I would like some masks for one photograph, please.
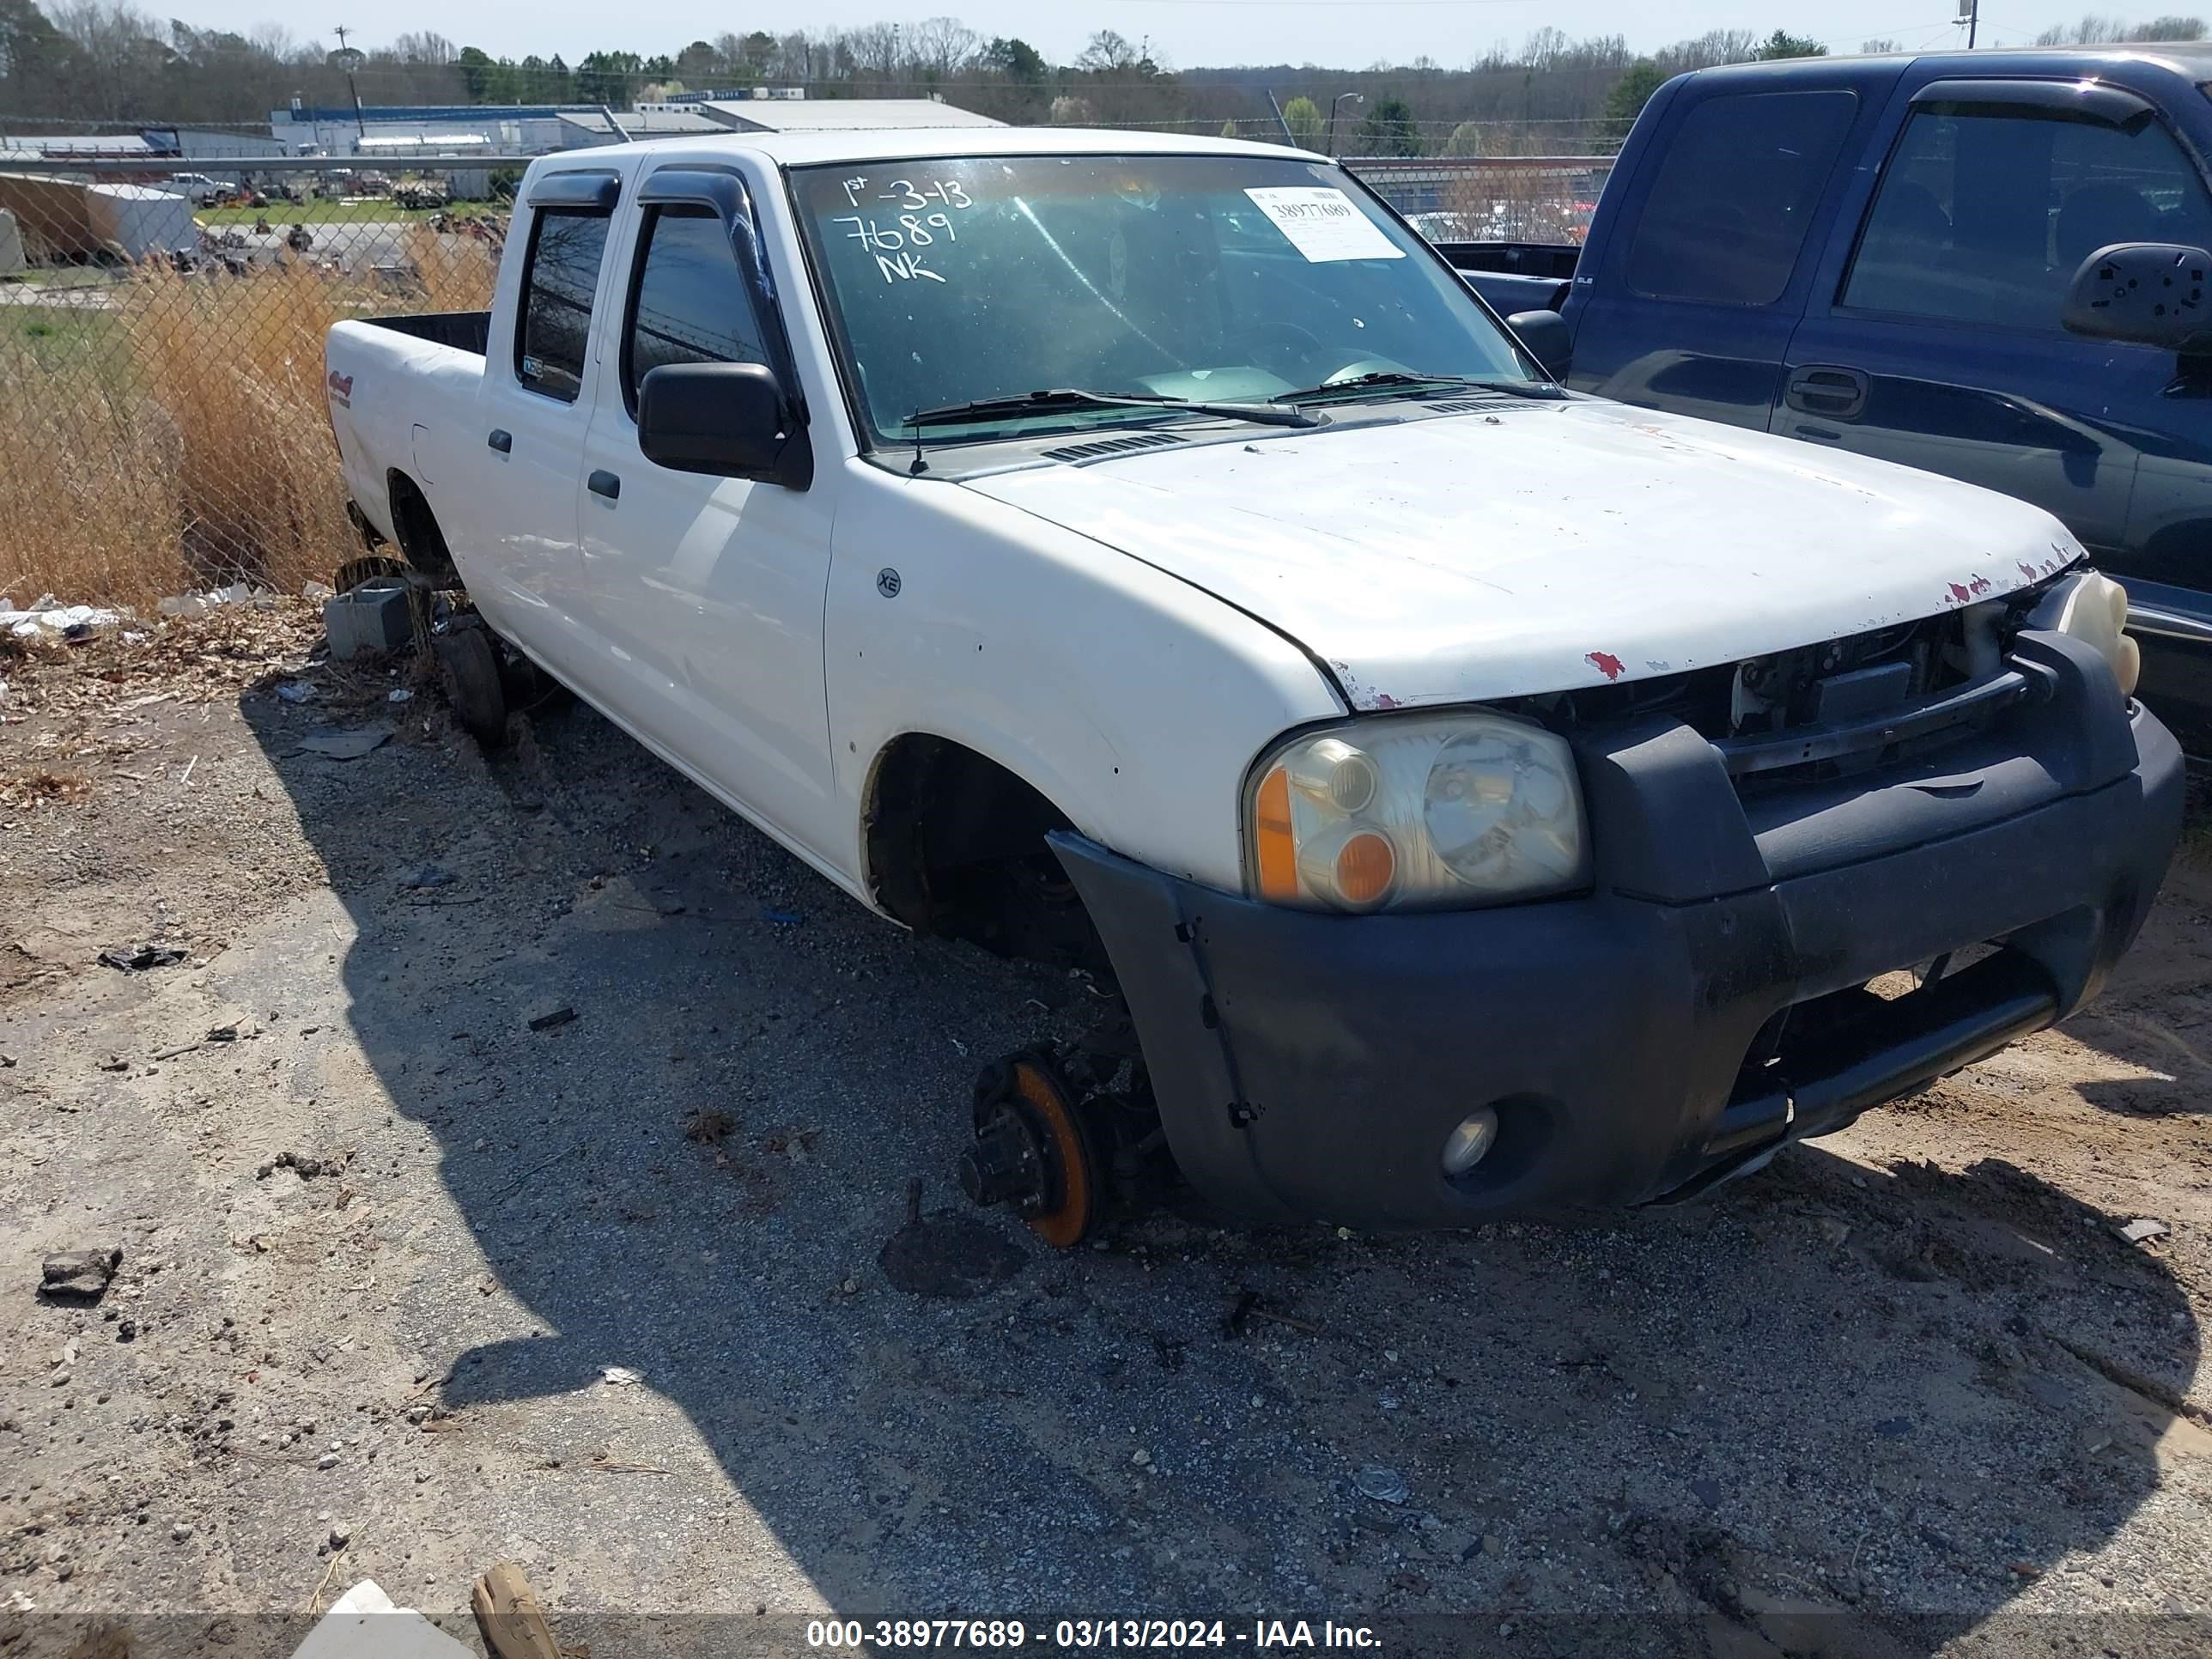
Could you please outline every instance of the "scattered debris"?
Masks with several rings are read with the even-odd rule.
[[[42,1263],[40,1292],[47,1297],[96,1302],[104,1293],[119,1266],[124,1253],[118,1246],[55,1253],[46,1257]]]
[[[498,1659],[562,1659],[562,1650],[555,1639],[543,1607],[519,1564],[502,1561],[477,1579],[471,1590],[471,1604],[488,1649]]]
[[[0,805],[33,805],[87,799],[94,792],[90,781],[75,774],[61,773],[43,767],[0,773]]]
[[[17,639],[44,643],[77,642],[118,624],[124,617],[115,610],[84,605],[62,605],[49,593],[25,611],[0,606],[0,626]]]
[[[334,1603],[294,1654],[292,1659],[472,1659],[472,1651],[447,1635],[418,1612],[397,1607],[374,1580],[365,1579],[354,1585]]]
[[[609,1386],[620,1387],[635,1386],[641,1383],[644,1380],[642,1374],[635,1370],[618,1365],[610,1365],[602,1369],[602,1381]]]
[[[335,589],[326,584],[318,580],[311,580],[304,583],[300,596],[302,600],[311,603],[319,603],[323,600],[335,596]]]
[[[387,724],[380,724],[311,734],[300,741],[298,749],[342,762],[362,758],[393,737],[396,729]]]
[[[2114,1227],[2113,1231],[2119,1238],[2130,1244],[2141,1244],[2150,1240],[2168,1236],[2171,1231],[2170,1225],[2155,1218],[2140,1218]]]
[[[281,1169],[291,1169],[303,1179],[335,1176],[343,1174],[351,1162],[352,1153],[349,1152],[327,1158],[319,1158],[288,1150],[258,1167],[257,1179],[264,1179]]]
[[[400,878],[399,884],[403,889],[417,890],[441,887],[452,884],[459,879],[453,873],[434,864],[426,864]]]
[[[686,1139],[700,1144],[718,1144],[728,1138],[736,1127],[734,1119],[727,1113],[717,1109],[702,1109],[693,1111],[684,1121],[683,1132]]]
[[[1223,1335],[1224,1339],[1232,1339],[1243,1336],[1248,1328],[1251,1315],[1261,1300],[1261,1292],[1249,1289],[1241,1291],[1234,1306],[1223,1322]]]
[[[786,927],[800,925],[804,920],[803,915],[797,912],[781,908],[764,907],[761,912],[762,919],[774,925]]]
[[[1355,1483],[1362,1494],[1376,1501],[1392,1505],[1402,1505],[1408,1501],[1409,1490],[1404,1477],[1395,1470],[1382,1466],[1370,1466],[1358,1470]]]
[[[396,704],[403,704],[412,701],[415,694],[412,689],[406,687],[397,687],[391,690],[386,696],[386,702]]]
[[[528,1023],[528,1029],[533,1032],[542,1032],[560,1027],[574,1021],[579,1017],[574,1006],[564,1006],[532,1018]]]
[[[921,1214],[921,1182],[908,1181],[907,1223],[886,1242],[878,1258],[888,1281],[901,1291],[932,1298],[964,1300],[981,1297],[1018,1272],[1026,1257],[1021,1249],[965,1212],[940,1212],[926,1219]]]
[[[1240,1292],[1237,1304],[1224,1322],[1224,1335],[1227,1338],[1241,1337],[1247,1332],[1250,1320],[1260,1319],[1316,1335],[1327,1334],[1325,1328],[1315,1322],[1277,1311],[1266,1306],[1263,1297],[1256,1291],[1246,1289]]]
[[[308,682],[299,680],[282,682],[275,688],[276,697],[288,703],[299,704],[313,701],[318,696],[317,687]]]
[[[102,964],[129,973],[178,964],[186,960],[187,952],[180,947],[149,943],[137,947],[112,947],[100,952],[97,959]]]
[[[604,1449],[593,1455],[585,1467],[594,1472],[627,1474],[672,1474],[675,1472],[661,1466],[617,1459]]]
[[[198,617],[222,606],[232,605],[264,611],[275,608],[276,595],[240,581],[223,588],[170,596],[158,601],[158,614],[168,617]]]

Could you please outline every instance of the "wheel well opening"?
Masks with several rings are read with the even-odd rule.
[[[864,834],[871,888],[882,907],[917,932],[962,939],[1001,956],[1107,974],[1110,969],[1103,943],[1045,835],[1074,826],[1064,812],[1009,769],[960,744],[921,733],[897,738],[877,761]]]
[[[390,474],[388,483],[394,536],[407,562],[440,586],[458,586],[459,580],[449,550],[433,510],[416,483],[405,473],[395,471]]]

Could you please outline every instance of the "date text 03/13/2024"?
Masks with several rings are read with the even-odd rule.
[[[942,1619],[810,1621],[805,1631],[809,1647],[830,1650],[951,1649],[1012,1650],[1032,1646],[1073,1650],[1219,1649],[1242,1647],[1253,1650],[1317,1649],[1374,1650],[1381,1644],[1371,1627],[1303,1620],[1253,1620],[1247,1627],[1220,1620],[1130,1618],[1062,1620],[1033,1627],[1021,1620]]]

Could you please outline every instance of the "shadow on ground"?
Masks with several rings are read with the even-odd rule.
[[[2202,1641],[2202,1628],[2051,1618],[2040,1609],[2112,1602],[2115,1540],[2159,1488],[2199,1346],[2185,1298],[2160,1263],[2111,1237],[2109,1221],[2010,1163],[1874,1169],[1808,1147],[1705,1205],[1565,1228],[1512,1225],[1418,1240],[1216,1231],[1158,1216],[1119,1227],[1099,1249],[1059,1256],[997,1218],[1020,1267],[979,1300],[927,1303],[888,1287],[874,1263],[918,1175],[929,1207],[948,1206],[969,1076],[992,1054],[1076,1027],[1080,988],[1060,976],[900,936],[580,708],[542,720],[519,756],[395,744],[351,764],[295,753],[304,715],[255,696],[243,703],[349,913],[343,965],[352,1031],[397,1113],[433,1141],[459,1224],[391,1239],[382,1270],[410,1282],[390,1316],[424,1360],[427,1399],[488,1430],[484,1482],[537,1470],[524,1553],[598,1550],[617,1583],[601,1611],[734,1613],[694,1632],[702,1650],[803,1593],[842,1615],[1164,1616],[1404,1619],[1397,1650],[1905,1655]],[[2161,1066],[2165,1050],[2116,1018],[2097,1040]],[[282,986],[281,957],[231,967],[241,998]],[[682,1411],[675,1436],[622,1402],[656,1394]],[[1224,1322],[1248,1291],[1263,1310],[1232,1334]],[[611,1457],[676,1474],[594,1474]],[[647,1651],[615,1628],[593,1651]]]

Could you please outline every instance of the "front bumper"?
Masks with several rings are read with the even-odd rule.
[[[1168,876],[1071,834],[1053,840],[1103,938],[1135,1021],[1169,1142],[1187,1179],[1227,1210],[1255,1219],[1321,1219],[1365,1227],[1455,1226],[1539,1209],[1630,1204],[1689,1193],[1762,1163],[1789,1140],[1826,1132],[2064,1016],[2093,995],[2142,924],[2179,835],[2184,763],[2172,736],[2139,705],[2122,710],[2102,660],[2069,639],[2030,633],[2014,646],[2045,693],[1979,734],[1929,756],[1850,778],[1740,794],[1713,745],[1679,722],[1654,718],[1577,745],[1599,868],[1589,896],[1481,910],[1350,918],[1277,908]],[[1857,988],[1881,975],[1982,944],[2002,947],[1972,966],[1893,1001]],[[1498,1144],[1468,1176],[1447,1179],[1440,1153],[1452,1127],[1482,1104],[1499,1112]]]

